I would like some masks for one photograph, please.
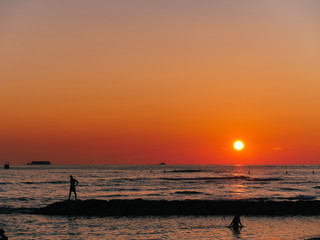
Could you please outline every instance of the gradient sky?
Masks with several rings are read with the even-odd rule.
[[[204,0],[146,1],[118,0],[111,1],[9,0],[0,0],[0,161],[22,164],[35,160],[49,160],[56,164],[156,164],[162,162],[176,164],[320,164],[320,1],[301,0],[265,1],[214,1]],[[239,139],[245,143],[245,150],[233,151],[233,142]]]

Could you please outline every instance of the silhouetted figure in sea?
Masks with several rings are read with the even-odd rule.
[[[243,227],[243,226],[240,220],[240,216],[238,213],[233,219],[230,225],[229,226],[229,227],[234,229],[237,230],[241,227]]]
[[[70,201],[71,193],[74,192],[75,198],[75,200],[77,200],[76,187],[79,183],[71,174],[70,177],[70,188],[68,201],[69,199]]]
[[[0,238],[1,236],[0,240],[8,240],[8,238],[5,234],[4,236],[5,231],[2,229],[0,229]]]

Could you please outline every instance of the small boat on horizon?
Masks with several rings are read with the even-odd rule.
[[[5,162],[4,169],[9,169],[10,167],[9,162]]]
[[[160,165],[166,165],[168,164],[161,162],[163,163],[157,164]]]
[[[31,161],[33,162],[26,164],[29,165],[51,165],[51,162],[49,161]]]

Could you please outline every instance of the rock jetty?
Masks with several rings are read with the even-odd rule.
[[[283,201],[279,202],[271,201],[221,201],[199,200],[168,201],[164,200],[144,200],[140,199],[130,200],[112,200],[108,201],[104,200],[93,200],[86,200],[68,201],[56,202],[45,207],[37,209],[33,212],[34,214],[55,215],[90,216],[148,216],[152,215],[157,216],[184,215],[235,215],[233,214],[250,215],[280,216],[291,215],[320,215],[320,201]]]

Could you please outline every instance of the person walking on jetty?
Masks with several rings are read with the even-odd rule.
[[[70,188],[68,201],[69,199],[70,201],[71,193],[74,192],[75,198],[75,200],[77,200],[76,187],[79,183],[71,174],[70,177]]]
[[[1,236],[0,240],[8,240],[8,238],[5,234],[4,236],[5,231],[2,229],[0,229],[0,238]]]
[[[239,229],[240,227],[244,227],[243,226],[240,220],[240,216],[238,213],[233,219],[229,227],[233,228],[234,229]]]

